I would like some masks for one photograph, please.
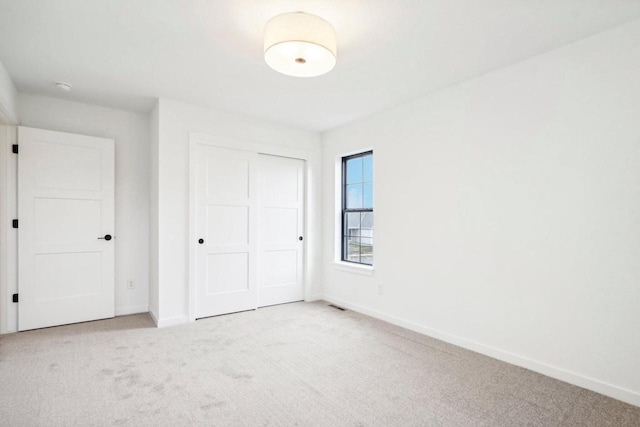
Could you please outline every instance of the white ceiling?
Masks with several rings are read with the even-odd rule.
[[[313,130],[323,131],[450,85],[508,65],[624,23],[640,19],[640,0],[247,0],[0,0],[0,58],[19,91],[48,95],[136,111],[149,111],[157,97],[164,97]],[[328,75],[309,79],[292,78],[274,72],[264,62],[262,52],[262,32],[265,22],[276,14],[300,10],[321,16],[333,24],[338,34],[338,64]],[[64,95],[52,85],[56,80],[72,83],[73,91]]]

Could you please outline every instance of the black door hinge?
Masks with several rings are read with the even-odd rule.
[[[18,219],[13,219],[12,222],[12,227],[16,229],[19,227],[18,223],[19,225]]]
[[[16,293],[12,295],[12,302],[14,303],[18,303],[19,301],[19,295],[20,294]]]
[[[13,144],[12,147],[12,151],[14,154],[18,154],[19,151],[18,144]]]

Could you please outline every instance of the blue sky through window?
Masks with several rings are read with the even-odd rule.
[[[373,183],[365,183],[363,186],[363,208],[373,208]]]
[[[347,161],[347,184],[358,183],[363,182],[362,176],[363,178],[362,172],[363,162],[362,158],[354,158],[356,159],[351,159]]]
[[[363,193],[362,184],[352,184],[347,186],[347,209],[357,209],[362,208],[363,198]]]
[[[347,209],[373,208],[373,155],[365,156],[347,160],[346,165],[347,201]]]
[[[363,158],[363,181],[366,182],[372,182],[373,180],[373,156],[370,155]]]

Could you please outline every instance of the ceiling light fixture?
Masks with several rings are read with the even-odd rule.
[[[70,91],[72,87],[72,85],[64,82],[56,82],[55,85],[57,88],[63,91]]]
[[[298,77],[312,77],[325,74],[335,67],[337,55],[337,45],[335,29],[329,23],[320,17],[302,12],[294,12],[275,16],[266,23],[264,31],[264,53],[266,63],[275,70],[286,75]]]

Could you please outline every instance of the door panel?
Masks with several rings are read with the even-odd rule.
[[[260,205],[259,213],[260,221],[260,255],[258,307],[302,300],[304,298],[303,281],[304,241],[298,238],[303,237],[304,227],[304,174],[305,164],[303,160],[267,155],[260,155],[260,191],[259,195]]]
[[[18,178],[19,244],[19,330],[24,330],[105,318],[114,317],[114,241],[97,239],[106,234],[114,234],[114,140],[20,127],[19,132]]]
[[[286,244],[298,239],[300,235],[300,227],[298,223],[298,217],[299,215],[298,208],[291,208],[271,207],[266,206],[262,209],[264,224],[264,238],[266,243],[273,244],[282,243]]]
[[[35,279],[34,284],[35,288],[34,301],[41,302],[63,299],[99,295],[101,290],[101,281],[95,278],[101,272],[102,262],[102,254],[97,251],[91,252],[40,253],[36,255],[34,261]]]
[[[34,244],[38,246],[51,244],[56,245],[71,245],[75,242],[82,242],[85,236],[99,236],[102,228],[101,223],[101,215],[102,205],[101,201],[46,198],[35,198],[34,203],[34,217],[38,219],[34,224]]]
[[[73,190],[100,191],[102,186],[102,177],[101,162],[103,153],[101,146],[79,146],[75,144],[53,143],[49,140],[47,141],[34,139],[31,144],[33,148],[40,155],[35,159],[35,186],[39,189]]]
[[[262,285],[265,287],[278,286],[284,283],[296,283],[298,274],[298,251],[294,250],[273,250],[264,252],[264,264],[269,266],[264,272]]]
[[[214,296],[218,294],[233,292],[245,292],[250,290],[249,271],[249,253],[243,253],[209,254],[207,257],[207,296]]]
[[[210,246],[249,245],[249,206],[207,206],[206,221],[206,240]]]
[[[256,273],[257,269],[257,185],[256,174],[257,154],[196,144],[194,148],[195,164],[195,185],[196,227],[197,239],[203,239],[204,243],[193,242],[196,246],[196,318],[204,317],[252,309],[256,309],[257,297]]]

